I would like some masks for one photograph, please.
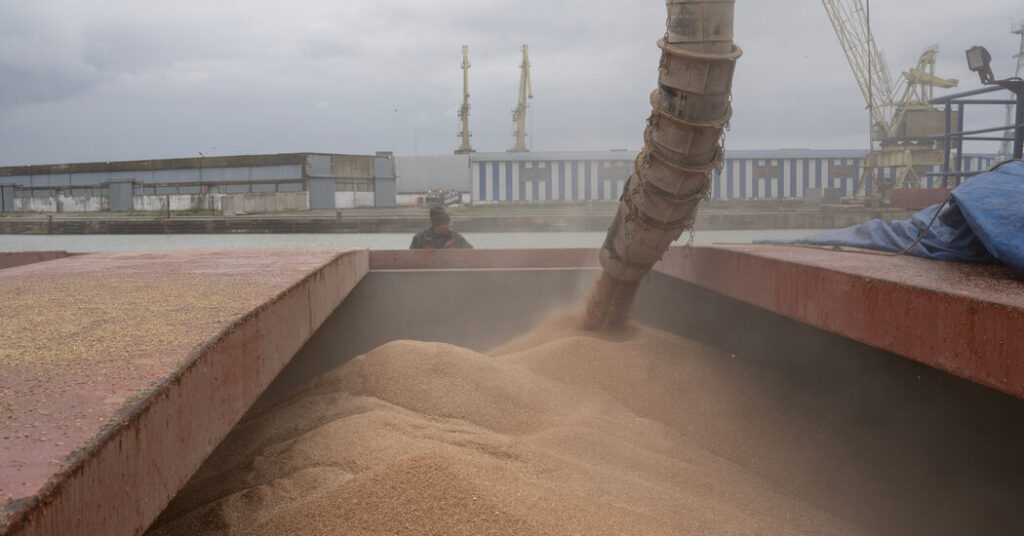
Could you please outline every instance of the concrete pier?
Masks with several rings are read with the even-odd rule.
[[[7,534],[140,534],[266,387],[366,273],[369,259],[366,250],[242,250],[223,253],[202,251],[80,255],[57,261],[25,265],[0,271],[0,485],[0,533]]]

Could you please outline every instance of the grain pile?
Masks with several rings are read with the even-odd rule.
[[[0,270],[0,530],[27,497],[39,492],[55,471],[69,467],[115,426],[120,426],[175,375],[195,361],[204,346],[249,313],[285,294],[292,286],[346,252],[334,250],[264,250],[140,252],[87,254]]]
[[[614,336],[579,330],[580,316],[564,316],[485,354],[441,343],[406,341],[390,342],[333,370],[287,399],[252,409],[150,529],[151,536],[206,534],[414,534],[418,535],[539,534],[855,534],[863,532],[789,488],[808,485],[792,477],[810,462],[800,454],[798,433],[787,434],[783,420],[748,414],[773,387],[743,371],[728,354],[670,334],[634,326]],[[770,459],[766,469],[752,463]]]

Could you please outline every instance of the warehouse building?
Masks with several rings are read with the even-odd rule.
[[[495,152],[458,155],[394,156],[389,152],[364,155],[297,153],[6,167],[0,169],[0,212],[54,212],[208,210],[232,214],[284,211],[422,205],[431,194],[454,192],[462,203],[580,202],[617,200],[635,165],[636,152],[622,150],[578,152]],[[810,189],[836,189],[839,195],[851,197],[864,163],[864,150],[729,150],[721,169],[712,175],[711,200],[802,199]],[[995,162],[992,155],[964,155],[963,171],[985,170]],[[894,179],[900,170],[890,167],[877,172],[883,178]],[[925,187],[939,187],[942,180],[931,176],[922,182]]]
[[[618,199],[629,176],[633,171],[636,153],[623,151],[600,152],[476,153],[470,156],[470,179],[473,201],[480,203],[537,202],[612,201]],[[865,154],[864,150],[777,150],[771,151],[729,150],[720,171],[714,172],[710,197],[719,200],[742,199],[800,199],[809,188],[838,188],[842,196],[851,196],[861,173]],[[985,170],[995,162],[991,155],[966,155],[963,159],[964,171]],[[877,170],[880,177],[894,180],[899,172],[897,167]],[[939,187],[942,179],[929,177],[923,181],[923,187]],[[868,194],[872,192],[872,185],[868,185]]]
[[[201,157],[171,159],[0,167],[0,212],[86,212],[90,211],[227,210],[226,205],[234,207],[233,213],[285,210],[332,209],[362,206],[376,207],[394,206],[396,193],[394,157],[386,151],[372,155],[354,155],[311,153]]]
[[[470,162],[468,155],[419,155],[415,156],[399,156],[395,158],[397,181],[397,205],[423,205],[429,195],[442,195],[446,192],[454,192],[462,203],[471,203]]]

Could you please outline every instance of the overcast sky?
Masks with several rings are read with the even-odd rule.
[[[664,33],[665,7],[661,0],[296,0],[291,2],[191,0],[0,0],[0,165],[12,165],[310,151],[361,154],[390,149],[399,155],[449,154],[459,145],[457,112],[462,99],[461,45],[469,45],[472,147],[479,151],[503,151],[514,146],[511,112],[517,101],[521,44],[529,44],[534,98],[529,109],[527,145],[534,151],[640,149],[651,89],[656,86],[659,51],[654,42]],[[726,149],[866,148],[868,123],[864,104],[820,0],[737,0],[735,41],[745,50],[734,75],[734,115]],[[936,75],[962,80],[958,91],[979,87],[978,77],[966,69],[963,50],[977,43],[991,50],[996,77],[1012,76],[1019,42],[1010,25],[1024,21],[1024,5],[1018,0],[876,0],[871,3],[873,32],[894,74],[915,64],[920,53],[932,43],[940,46]]]

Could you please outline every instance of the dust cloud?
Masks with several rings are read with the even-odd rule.
[[[831,419],[779,379],[714,348],[677,336],[632,324],[612,334],[581,330],[581,315],[569,313],[483,354],[445,343],[398,340],[383,345],[332,370],[286,398],[253,407],[147,532],[151,536],[206,534],[414,534],[418,535],[535,534],[940,534],[955,526],[930,489],[942,489],[942,476],[932,476],[926,458],[916,467],[898,467],[885,432]]]

